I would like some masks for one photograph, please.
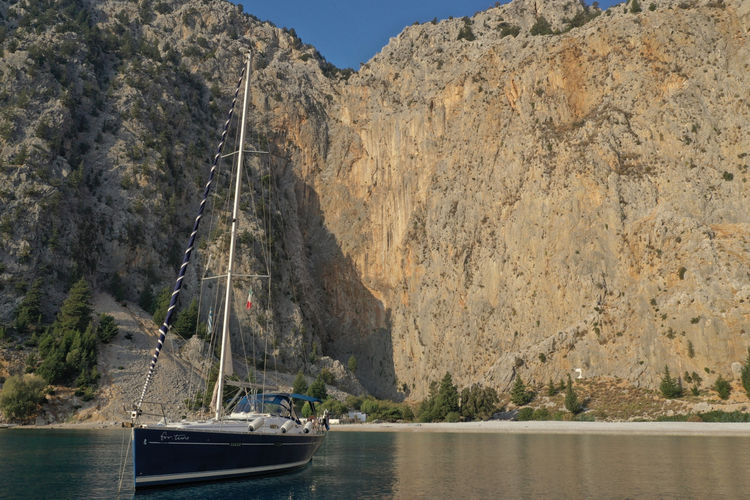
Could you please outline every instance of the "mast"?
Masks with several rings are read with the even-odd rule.
[[[239,202],[244,146],[246,117],[249,88],[249,81],[251,61],[251,53],[247,52],[246,57],[245,82],[240,132],[239,147],[237,157],[237,165],[230,240],[228,262],[226,278],[226,288],[224,314],[221,341],[221,352],[217,386],[216,412],[215,416],[216,420],[220,420],[223,407],[222,401],[224,382],[224,365],[229,342],[228,335],[231,307],[231,298],[232,292],[231,288],[234,250],[235,249],[237,221],[239,210]]]

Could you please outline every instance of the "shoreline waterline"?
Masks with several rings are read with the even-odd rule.
[[[447,423],[372,423],[331,425],[331,431],[338,432],[431,432],[476,433],[529,434],[601,434],[677,436],[750,436],[750,423],[720,422],[715,423],[699,422],[585,422],[563,421],[495,421]]]
[[[490,421],[460,422],[454,423],[441,422],[433,423],[371,423],[337,424],[331,425],[331,432],[425,432],[466,433],[529,434],[580,434],[682,436],[727,436],[750,437],[750,423],[738,422],[590,422],[566,421],[504,421],[494,420]],[[122,422],[83,422],[79,423],[59,423],[43,425],[19,425],[13,424],[0,426],[0,430],[29,429],[52,430],[113,430],[123,428]]]

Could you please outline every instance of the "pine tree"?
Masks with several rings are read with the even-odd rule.
[[[308,387],[308,391],[307,393],[309,396],[317,398],[324,401],[327,397],[327,391],[325,382],[321,376],[319,375],[313,383]]]
[[[514,404],[518,406],[522,406],[528,404],[533,398],[533,393],[527,390],[519,374],[517,377],[513,387],[511,391],[511,400]]]
[[[14,326],[17,331],[22,334],[28,333],[36,329],[40,322],[41,318],[41,280],[36,280],[33,284],[16,310],[16,317]]]
[[[180,313],[178,318],[174,323],[174,329],[178,335],[179,335],[183,338],[188,339],[192,337],[196,331],[198,316],[198,307],[197,300],[193,299],[190,304],[189,307]]]
[[[750,346],[748,349],[748,355],[744,365],[741,371],[741,376],[742,384],[749,398],[750,396]]]
[[[306,380],[302,371],[299,371],[293,383],[293,387],[292,392],[298,394],[305,394],[308,388]]]
[[[575,414],[579,413],[583,410],[583,406],[579,400],[575,391],[574,391],[571,377],[568,375],[565,399],[564,404],[566,409],[572,413]]]
[[[459,410],[458,401],[458,392],[457,388],[453,383],[451,373],[446,372],[440,383],[438,394],[438,402],[440,417],[443,421],[447,415],[452,412],[456,412]]]
[[[660,390],[663,396],[670,399],[677,398],[681,397],[683,392],[681,384],[679,379],[675,379],[671,377],[669,371],[668,366],[665,365],[665,370],[660,383]]]
[[[159,294],[154,302],[155,304],[153,316],[153,321],[157,326],[161,327],[165,319],[171,298],[172,293],[169,288],[164,288]],[[172,325],[176,320],[173,316],[172,321]]]
[[[88,284],[84,278],[82,278],[74,284],[70,290],[66,299],[61,307],[57,321],[58,325],[64,330],[76,330],[81,332],[85,331],[91,320],[91,315],[93,311],[91,304],[91,292]]]

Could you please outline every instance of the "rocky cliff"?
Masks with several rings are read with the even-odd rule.
[[[295,370],[314,348],[343,361],[355,354],[361,381],[375,394],[419,398],[447,370],[461,386],[477,382],[506,390],[515,375],[542,383],[580,368],[585,377],[619,377],[637,385],[652,385],[666,363],[676,373],[732,376],[732,364],[744,359],[750,340],[750,222],[748,218],[750,11],[743,1],[656,1],[650,6],[617,5],[602,13],[573,1],[516,0],[466,18],[409,26],[348,79],[289,31],[263,23],[225,2],[71,2],[87,16],[35,13],[29,2],[3,3],[2,131],[2,310],[7,319],[32,278],[45,275],[67,283],[82,272],[104,287],[123,283],[131,300],[144,288],[168,283],[182,240],[170,237],[190,223],[190,213],[246,47],[254,49],[252,130],[273,153],[270,165],[276,190],[276,252],[281,263],[274,300],[279,311],[274,331],[278,360]],[[261,258],[248,248],[242,266],[257,268]],[[52,281],[46,292],[58,300],[65,287]]]
[[[731,363],[743,360],[750,342],[748,184],[750,141],[748,14],[740,2],[657,3],[654,10],[637,13],[618,5],[582,26],[561,34],[530,36],[535,16],[545,14],[554,29],[580,12],[581,6],[551,2],[516,1],[469,18],[408,27],[345,84],[331,109],[331,149],[314,183],[326,222],[373,298],[369,329],[349,330],[331,341],[336,351],[382,343],[391,356],[398,389],[423,395],[426,383],[449,370],[463,386],[479,381],[507,390],[514,373],[541,383],[581,367],[584,376],[620,377],[639,384],[653,384],[666,363],[676,373],[709,371],[731,376]],[[339,302],[344,316],[362,319],[363,306],[343,288]],[[502,33],[509,24],[521,27],[518,37]],[[470,27],[474,41],[459,37],[464,26]],[[334,275],[328,289],[341,289]],[[554,12],[537,13],[540,4]]]

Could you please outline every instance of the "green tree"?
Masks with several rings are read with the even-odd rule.
[[[154,302],[155,306],[154,307],[153,320],[155,324],[159,327],[163,324],[167,311],[170,302],[172,291],[168,288],[164,288],[158,295]]]
[[[547,389],[547,395],[551,397],[554,396],[559,392],[552,379],[550,377]]]
[[[714,388],[717,392],[719,396],[722,400],[727,400],[731,392],[731,387],[730,383],[726,380],[725,380],[720,374],[715,383]]]
[[[568,375],[567,383],[566,392],[564,403],[566,409],[572,413],[576,414],[580,413],[583,409],[583,405],[578,399],[576,392],[573,388],[573,384],[570,375]]]
[[[309,386],[307,394],[312,397],[318,398],[323,401],[323,400],[327,399],[327,391],[325,382],[321,376],[319,375],[313,383]]]
[[[90,303],[91,293],[85,280],[80,279],[71,289],[58,314],[57,319],[53,325],[45,330],[39,341],[39,352],[43,359],[37,372],[50,383],[67,383],[73,381],[79,386],[93,385],[99,377],[96,368],[96,332],[91,321],[92,308]]]
[[[639,0],[631,0],[630,12],[634,14],[639,13],[643,10],[642,9],[640,5]]]
[[[511,400],[514,404],[518,406],[522,406],[527,404],[532,401],[534,395],[532,391],[528,391],[519,374],[518,375],[511,391]]]
[[[305,418],[309,418],[312,414],[312,410],[309,402],[304,402],[301,412],[303,417]]]
[[[482,387],[477,384],[475,384],[469,388],[465,388],[461,393],[461,415],[467,420],[472,420],[479,419],[484,420],[488,419],[495,413],[499,399],[495,389],[488,387]]]
[[[429,397],[422,401],[419,407],[419,419],[424,422],[441,421],[445,420],[447,415],[452,412],[458,412],[458,391],[452,380],[452,376],[447,372],[439,383],[433,381],[430,385]]]
[[[44,398],[44,389],[46,385],[45,381],[37,375],[31,374],[26,374],[22,376],[12,376],[5,380],[2,390],[0,390],[0,409],[9,420],[20,421],[26,420],[33,415]]]
[[[36,279],[16,310],[16,316],[14,326],[17,331],[22,334],[29,333],[37,329],[41,321],[41,279]]]
[[[347,365],[350,372],[355,373],[356,373],[357,365],[357,361],[354,355],[351,355],[348,360]]]
[[[97,336],[103,343],[107,343],[115,337],[119,332],[119,330],[115,320],[111,315],[105,314],[101,314],[99,318],[99,322],[97,326]]]
[[[744,364],[741,371],[741,378],[742,384],[745,390],[748,397],[750,397],[750,346],[748,349],[748,355]]]
[[[152,315],[154,314],[155,310],[155,298],[152,291],[150,286],[146,285],[139,295],[138,299],[138,303],[140,307]]]
[[[304,374],[300,370],[297,374],[293,384],[292,392],[298,394],[304,395],[308,389],[308,385],[305,378]]]
[[[66,299],[63,303],[59,312],[57,322],[63,330],[70,330],[85,331],[90,322],[93,309],[91,305],[91,291],[88,284],[84,278],[82,278],[74,284],[70,290]]]
[[[670,399],[682,397],[683,391],[682,386],[679,380],[671,377],[669,371],[668,366],[665,365],[665,369],[660,384],[660,390],[663,396]]]
[[[183,338],[188,339],[193,336],[197,327],[198,313],[198,306],[197,299],[193,299],[188,308],[182,311],[177,319],[174,323],[174,329],[178,335],[179,335]]]
[[[443,420],[447,414],[451,412],[457,412],[459,408],[458,403],[458,389],[453,383],[451,373],[446,372],[440,383],[438,394],[438,404],[440,408],[440,413]]]

